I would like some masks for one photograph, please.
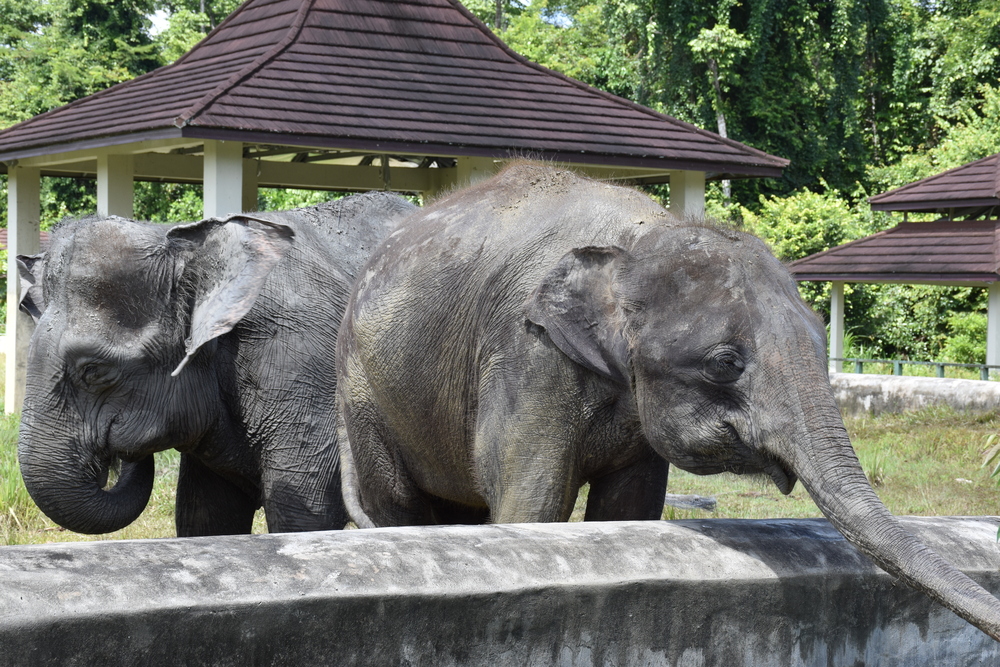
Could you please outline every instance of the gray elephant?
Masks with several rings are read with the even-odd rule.
[[[468,521],[523,522],[568,520],[580,485],[590,482],[587,520],[655,519],[661,516],[669,463],[698,474],[729,472],[767,475],[786,495],[800,479],[823,512],[844,535],[883,568],[930,595],[995,638],[1000,638],[1000,602],[903,530],[869,486],[850,443],[828,381],[823,324],[801,299],[790,275],[759,240],[739,232],[678,221],[643,194],[548,168],[523,164],[509,168],[494,179],[448,197],[407,219],[375,252],[355,286],[338,339],[338,395],[342,413],[341,452],[346,504],[359,527]]]
[[[254,512],[263,505],[270,532],[341,529],[347,520],[340,489],[335,407],[335,338],[351,283],[373,247],[388,233],[398,218],[417,208],[397,196],[373,192],[306,209],[239,216],[176,226],[142,223],[116,217],[93,217],[61,224],[44,255],[18,258],[26,289],[20,305],[37,320],[28,351],[27,381],[18,448],[21,470],[28,492],[45,514],[65,528],[84,533],[103,533],[126,527],[144,510],[154,481],[153,453],[175,447],[181,454],[175,516],[178,536],[250,533]],[[105,490],[110,469],[121,463],[117,484]]]

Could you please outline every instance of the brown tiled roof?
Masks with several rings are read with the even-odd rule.
[[[1000,245],[997,238],[1000,220],[945,221],[904,224],[790,263],[789,268],[796,280],[862,282],[937,282],[980,283],[1000,280]]]
[[[517,155],[579,163],[694,170],[733,175],[779,175],[788,162],[592,88],[530,62],[510,50],[456,0],[249,0],[180,60],[170,65],[0,131],[0,160],[151,139],[186,137],[429,155],[503,157]]]
[[[49,233],[45,231],[40,231],[40,242],[42,251],[46,250],[49,244],[50,237]],[[7,228],[0,228],[0,249],[7,249],[8,232]]]
[[[909,184],[870,198],[871,207],[876,210],[895,211],[936,211],[945,212],[951,209],[986,209],[1000,205],[998,194],[1000,187],[1000,154],[996,154]]]

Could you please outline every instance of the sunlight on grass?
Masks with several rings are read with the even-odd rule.
[[[984,454],[996,440],[989,437],[1000,432],[1000,419],[997,414],[972,416],[936,408],[915,413],[845,420],[863,468],[880,496],[895,515],[996,515],[1000,506],[1000,489],[990,477],[991,467],[981,467]],[[27,495],[16,463],[17,417],[0,418],[0,544],[21,544],[53,542],[170,537],[174,535],[174,495],[180,456],[175,450],[157,454],[155,483],[149,505],[138,520],[121,531],[99,536],[79,535],[58,527],[41,514]],[[697,476],[671,467],[668,491],[675,494],[691,494],[716,497],[718,504],[714,513],[665,507],[664,519],[745,518],[804,518],[821,516],[819,510],[799,483],[788,496],[783,496],[769,479],[725,475]],[[583,520],[588,490],[586,486],[580,492],[572,520]],[[254,524],[254,533],[267,532],[263,512],[258,510]]]

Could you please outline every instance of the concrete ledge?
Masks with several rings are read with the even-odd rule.
[[[561,665],[784,666],[872,665],[889,666],[1000,664],[1000,645],[946,610],[876,569],[823,520],[696,521],[446,527],[5,547],[0,552],[0,665],[123,665]],[[996,540],[998,518],[904,518],[905,526],[992,592],[1000,592],[1000,552]]]
[[[1000,409],[1000,382],[938,378],[840,373],[831,373],[830,377],[836,401],[844,414],[855,416],[912,411],[934,406],[950,407],[956,410],[983,413]]]

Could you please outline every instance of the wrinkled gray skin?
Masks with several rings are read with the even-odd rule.
[[[182,453],[176,505],[176,530],[180,536],[250,533],[254,512],[263,505],[270,532],[341,529],[347,520],[340,491],[334,388],[335,337],[352,280],[374,246],[389,232],[397,218],[417,208],[393,195],[374,192],[307,209],[252,214],[171,227],[116,218],[89,218],[62,224],[45,255],[19,258],[27,289],[21,306],[37,319],[28,354],[27,382],[18,449],[22,474],[31,497],[51,519],[74,532],[106,533],[134,522],[147,504],[153,481],[153,453],[174,447]],[[118,483],[105,490],[109,468],[123,461]]]
[[[1000,635],[1000,602],[903,530],[870,488],[849,441],[827,379],[824,326],[800,298],[790,275],[758,239],[738,232],[680,223],[642,194],[537,166],[518,164],[492,180],[446,198],[406,220],[376,251],[356,284],[338,340],[338,391],[342,412],[341,452],[345,500],[353,518],[361,527],[468,521],[523,522],[568,520],[580,485],[589,481],[588,521],[660,518],[669,463],[698,474],[729,472],[767,475],[786,495],[800,479],[826,516],[851,541],[886,570],[923,591],[997,639]]]

